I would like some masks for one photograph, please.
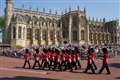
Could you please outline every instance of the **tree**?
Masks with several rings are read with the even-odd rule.
[[[5,26],[5,18],[6,17],[2,16],[0,18],[0,28],[4,28]]]

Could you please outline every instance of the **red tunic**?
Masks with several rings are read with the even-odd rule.
[[[50,52],[49,52],[47,52],[49,59],[51,54]]]
[[[92,56],[92,61],[94,57],[94,53],[89,54]]]
[[[37,59],[37,61],[40,60],[40,54],[39,53],[35,53],[34,57],[36,61]]]
[[[57,62],[61,62],[61,56],[58,54],[56,57],[57,61],[56,59]]]
[[[68,54],[66,54],[65,60],[68,61]]]
[[[62,54],[62,61],[65,61],[66,55],[64,54]]]
[[[53,61],[55,58],[55,53],[51,53],[51,57]]]
[[[29,59],[29,53],[25,53],[24,55],[24,59],[28,61]]]
[[[71,55],[68,55],[68,62],[72,63],[70,62],[72,62],[72,58]]]
[[[80,59],[80,55],[78,53],[76,56],[76,60],[79,61]]]
[[[74,53],[72,56],[72,62],[76,62],[76,55]]]
[[[44,56],[44,60],[47,61],[49,60],[49,54],[47,52]]]
[[[94,54],[90,53],[88,55],[88,62],[91,62],[92,58],[93,60],[93,55]]]
[[[108,63],[107,59],[108,57],[108,53],[106,53],[105,55],[104,53],[103,60],[103,64],[107,64]]]

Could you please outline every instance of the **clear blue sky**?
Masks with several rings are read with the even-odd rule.
[[[28,9],[29,9],[29,6],[31,6],[33,10],[36,10],[37,6],[39,9],[39,11],[42,11],[43,8],[46,8],[47,13],[49,10],[50,9],[52,9],[52,13],[56,12],[54,11],[57,10],[60,15],[61,10],[62,11],[65,11],[65,7],[66,8],[69,10],[70,5],[73,11],[74,10],[78,7],[76,6],[79,5],[81,10],[83,10],[84,7],[86,7],[87,14],[87,18],[88,16],[98,18],[102,18],[104,17],[108,19],[117,18],[120,20],[120,0],[13,0],[14,4],[14,7],[21,8],[24,3],[24,7]],[[4,15],[5,1],[7,0],[0,0],[0,16]]]

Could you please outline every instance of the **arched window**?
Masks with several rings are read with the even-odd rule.
[[[47,33],[44,29],[43,34],[43,40],[47,40]]]
[[[42,26],[44,26],[44,22],[42,22]]]
[[[33,24],[35,24],[36,25],[38,20],[36,16],[33,16]]]
[[[81,32],[81,40],[85,40],[85,34],[83,29]]]
[[[20,26],[18,29],[18,38],[21,39],[21,38],[22,34],[21,36],[22,30],[22,28]]]
[[[89,38],[91,42],[92,40],[92,33],[90,33]]]
[[[52,23],[52,27],[54,27],[54,23]]]
[[[85,16],[81,16],[80,19],[81,27],[85,27],[87,22],[86,17]]]
[[[16,37],[16,27],[13,27],[13,39],[17,38]]]
[[[39,40],[39,37],[40,33],[39,35],[39,29],[36,29],[35,32],[35,39]]]
[[[50,31],[50,39],[53,40],[54,40],[54,31]]]
[[[29,24],[31,20],[31,17],[27,15],[26,14],[25,19],[26,23]]]
[[[75,14],[72,18],[72,27],[77,28],[77,24],[78,20],[77,22],[78,18]]]
[[[59,41],[61,37],[60,34],[60,32],[57,32],[57,40]]]
[[[31,28],[27,28],[27,39],[31,39],[32,37],[32,29]]]
[[[68,37],[67,34],[68,34],[64,29],[62,33],[63,34],[63,38],[67,38]]]
[[[26,29],[24,27],[23,29],[23,33],[24,33]],[[26,34],[23,34],[23,40],[25,37],[25,35]]]
[[[73,31],[73,36],[72,34],[73,38],[73,41],[77,41],[78,39],[77,31]]]

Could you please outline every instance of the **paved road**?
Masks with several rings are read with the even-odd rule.
[[[105,73],[98,75],[100,74],[89,74],[91,73],[87,74],[81,72],[83,72],[86,65],[86,61],[82,61],[82,68],[81,70],[77,70],[73,72],[65,71],[67,72],[61,72],[49,71],[37,70],[27,69],[23,69],[21,68],[23,64],[24,60],[20,59],[12,58],[4,57],[0,56],[0,80],[120,80],[120,56],[118,57],[110,58],[109,60],[109,64],[112,74],[110,75],[106,75]],[[99,68],[100,68],[101,64],[102,61],[100,60],[96,60],[96,63]],[[33,61],[31,61],[31,64],[33,64]],[[96,72],[98,72],[97,70]]]

